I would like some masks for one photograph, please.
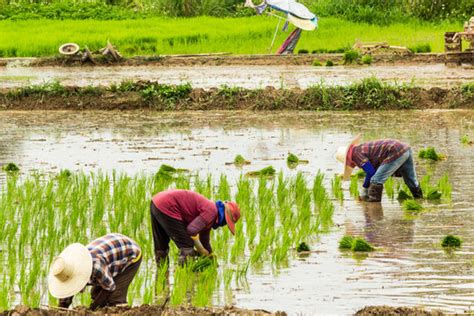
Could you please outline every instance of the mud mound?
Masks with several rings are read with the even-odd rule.
[[[359,311],[354,315],[359,316],[384,315],[385,316],[411,315],[424,316],[439,316],[446,315],[441,312],[437,311],[427,311],[419,308],[407,307],[401,307],[379,306],[368,306]]]
[[[143,315],[147,316],[158,315],[174,316],[181,315],[198,315],[209,316],[214,315],[218,316],[231,315],[243,315],[260,316],[267,315],[286,316],[286,313],[282,312],[271,313],[264,310],[251,310],[241,309],[233,306],[229,306],[220,308],[199,308],[191,307],[163,308],[157,305],[144,305],[136,307],[120,307],[106,308],[95,311],[89,310],[83,307],[68,310],[64,309],[58,309],[54,308],[48,309],[45,308],[35,309],[20,305],[12,310],[0,313],[1,316],[54,316],[59,315],[63,316],[94,315],[122,316]]]

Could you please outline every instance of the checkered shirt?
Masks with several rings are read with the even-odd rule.
[[[140,258],[141,250],[135,241],[121,234],[115,233],[111,233],[97,239],[88,244],[87,247],[93,259],[93,268],[90,283],[92,285],[98,285],[108,291],[115,291],[116,285],[113,278],[118,274],[124,271],[127,267]]]
[[[376,170],[380,165],[392,162],[400,157],[410,149],[409,145],[405,144],[393,139],[384,139],[364,143],[359,145],[356,145],[351,148],[352,155],[347,157],[347,164],[352,167],[358,166],[360,168],[369,160]]]

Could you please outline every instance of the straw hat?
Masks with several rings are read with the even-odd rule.
[[[361,137],[359,133],[353,140],[352,140],[350,144],[343,146],[338,147],[336,154],[336,159],[340,162],[344,164],[344,168],[343,179],[344,181],[350,180],[350,178],[353,168],[352,168],[346,164],[347,154],[349,149],[351,145],[356,145],[360,143],[360,139]]]
[[[80,48],[78,44],[74,43],[67,43],[65,44],[64,44],[59,47],[59,53],[63,55],[72,55],[76,54],[79,50]]]
[[[49,290],[52,296],[58,298],[64,298],[72,296],[81,291],[87,284],[91,277],[93,264],[92,256],[86,247],[78,242],[70,245],[57,257],[53,259],[48,277],[48,284]]]
[[[240,216],[240,210],[238,204],[234,202],[225,202],[225,217],[227,225],[232,234],[235,235],[235,223],[239,220]]]
[[[313,20],[302,19],[295,16],[291,14],[288,14],[288,21],[297,27],[303,30],[309,31],[313,31],[317,26],[317,22],[316,18],[312,19]]]

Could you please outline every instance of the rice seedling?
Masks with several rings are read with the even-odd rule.
[[[92,52],[103,47],[107,38],[126,56],[140,55],[209,53],[222,52],[223,46],[227,52],[235,54],[257,54],[266,53],[275,25],[273,17],[257,17],[219,18],[206,16],[190,18],[155,18],[99,21],[94,19],[80,20],[48,20],[44,19],[23,21],[5,20],[0,22],[0,57],[55,56],[58,48],[66,38],[83,46],[87,45]],[[304,46],[313,50],[337,50],[352,44],[356,37],[363,41],[386,41],[393,45],[413,46],[428,42],[434,52],[443,52],[443,35],[446,29],[458,29],[463,26],[458,22],[429,24],[416,22],[386,26],[371,25],[364,23],[356,23],[333,17],[327,17],[320,20],[320,27],[317,32],[309,33],[304,38]],[[287,35],[280,31],[275,41],[282,43]],[[43,41],[34,41],[39,36]]]
[[[426,199],[429,200],[439,200],[443,194],[440,192],[435,188],[432,189],[430,189],[426,194]]]
[[[415,212],[419,212],[423,210],[423,206],[414,200],[408,199],[403,202],[403,207],[405,211]]]
[[[400,189],[402,190],[399,190],[397,199],[400,201],[403,201],[413,199],[413,198],[410,194],[405,191],[406,190]]]
[[[297,168],[295,167],[299,164],[306,164],[310,162],[307,160],[302,160],[298,158],[295,154],[289,153],[287,159],[287,164],[289,168]]]
[[[351,250],[355,252],[367,252],[374,251],[375,249],[371,244],[364,239],[359,237],[353,240]]]
[[[419,158],[426,159],[434,161],[438,161],[444,158],[444,155],[437,153],[434,147],[426,147],[428,148],[421,149],[418,155]]]
[[[352,249],[352,245],[354,240],[354,237],[349,235],[345,235],[339,242],[339,249]]]
[[[334,66],[334,62],[330,60],[327,60],[325,65],[326,67],[330,67]]]
[[[275,176],[276,172],[276,171],[272,166],[268,166],[258,171],[252,171],[247,173],[246,175],[252,177],[271,177]]]
[[[349,190],[352,197],[357,198],[359,197],[359,180],[358,178],[353,176],[354,177],[351,177]]]
[[[304,252],[308,252],[310,251],[310,247],[304,242],[301,242],[297,247],[296,249],[298,253]]]
[[[469,145],[473,143],[474,142],[470,140],[469,135],[466,134],[464,135],[460,138],[460,142],[464,145]]]
[[[314,61],[313,59],[312,66],[317,67],[321,67],[322,65],[322,63],[318,60],[315,59]]]
[[[145,258],[153,258],[153,244],[150,235],[149,200],[156,192],[170,188],[191,188],[211,198],[235,199],[242,209],[242,219],[236,225],[236,236],[232,239],[228,229],[212,230],[211,241],[215,253],[223,268],[212,265],[208,266],[208,261],[191,262],[183,267],[176,267],[178,250],[172,243],[170,250],[170,266],[175,266],[173,283],[169,285],[167,276],[168,264],[157,267],[151,259],[145,259],[129,292],[129,299],[147,303],[155,303],[157,297],[163,298],[170,294],[170,305],[179,305],[189,302],[198,306],[209,305],[215,292],[220,288],[219,282],[228,282],[233,278],[243,283],[250,266],[256,268],[271,264],[275,273],[291,259],[291,249],[331,226],[334,207],[323,184],[324,175],[319,172],[313,181],[313,187],[308,187],[307,180],[301,173],[292,178],[286,177],[280,172],[277,180],[263,177],[256,180],[241,176],[234,185],[224,174],[219,177],[218,184],[210,175],[202,176],[179,172],[170,177],[162,175],[175,170],[164,166],[160,176],[139,174],[132,176],[116,172],[106,174],[98,172],[89,174],[81,173],[60,172],[61,176],[33,174],[21,179],[14,173],[8,176],[0,192],[0,233],[3,238],[0,242],[0,260],[4,258],[0,272],[0,292],[9,298],[8,303],[0,297],[0,308],[9,308],[12,301],[10,290],[16,288],[20,291],[16,294],[20,303],[38,306],[41,298],[46,293],[45,278],[49,264],[55,255],[71,242],[79,242],[86,244],[92,239],[111,231],[118,231],[133,238],[141,246]],[[78,295],[74,304],[87,304],[91,300],[89,295]],[[226,272],[229,262],[237,266],[235,272]],[[32,252],[45,253],[45,256],[35,256],[34,260],[28,259]],[[44,224],[31,226],[32,222],[40,222]]]
[[[331,186],[333,195],[336,199],[342,202],[344,198],[344,196],[342,188],[342,179],[339,175],[335,174],[331,182]]]
[[[442,197],[447,199],[451,199],[452,193],[452,186],[449,181],[448,175],[446,174],[440,178],[438,182],[437,186],[442,195]]]
[[[456,236],[452,235],[448,235],[442,238],[441,245],[443,248],[457,248],[461,247],[462,243],[462,239]]]
[[[245,165],[251,164],[251,162],[247,160],[241,155],[239,153],[234,159],[233,163],[230,164],[234,164],[236,166],[241,167]]]
[[[393,199],[395,195],[395,188],[394,190],[395,185],[393,177],[389,177],[385,183],[384,184],[385,191],[387,195],[390,199]]]
[[[9,163],[5,164],[7,165],[2,166],[2,170],[6,171],[7,172],[18,172],[20,169],[15,163],[11,162]]]
[[[356,178],[361,179],[365,178],[366,174],[364,170],[362,169],[358,169],[357,172],[356,172],[351,176],[354,177],[358,177]]]

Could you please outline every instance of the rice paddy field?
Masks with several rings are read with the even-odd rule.
[[[270,16],[255,16],[253,17],[231,18],[197,17],[193,18],[150,18],[138,20],[105,21],[89,20],[49,20],[45,19],[16,21],[8,20],[0,21],[0,57],[28,57],[57,55],[57,50],[60,45],[69,42],[76,42],[82,47],[88,46],[93,51],[105,46],[108,39],[126,56],[142,55],[187,54],[228,52],[234,54],[267,54],[279,20]],[[387,42],[391,45],[399,45],[411,48],[427,47],[434,52],[443,52],[443,36],[445,31],[461,31],[463,24],[450,22],[434,23],[413,22],[384,26],[362,23],[357,23],[337,18],[321,18],[319,29],[312,32],[304,32],[295,51],[304,50],[308,52],[340,51],[352,47],[356,40],[364,42]],[[272,51],[273,53],[289,34],[289,32],[281,32],[282,23]]]
[[[85,243],[108,232],[119,232],[134,238],[144,250],[144,261],[129,293],[129,301],[135,304],[162,304],[166,301],[172,306],[216,306],[231,305],[252,309],[281,310],[293,314],[350,314],[368,305],[414,306],[454,313],[473,312],[474,199],[473,166],[474,149],[469,140],[474,139],[474,113],[470,110],[341,113],[327,112],[135,112],[60,111],[46,112],[0,112],[0,162],[16,162],[21,171],[0,173],[0,311],[21,303],[29,306],[56,305],[55,300],[48,295],[46,277],[50,261],[65,245],[76,241]],[[194,265],[177,267],[177,249],[172,249],[169,275],[155,266],[149,216],[149,202],[152,195],[167,188],[190,188],[214,199],[235,199],[242,208],[242,219],[236,227],[236,236],[231,236],[227,229],[212,231],[212,242],[218,264],[198,272]],[[428,199],[403,201],[402,191],[407,191],[399,179],[391,179],[386,183],[382,203],[360,203],[357,198],[363,179],[356,176],[347,184],[337,176],[343,169],[333,157],[337,147],[346,144],[356,133],[362,133],[364,139],[387,137],[397,138],[412,145],[418,175]],[[361,253],[339,249],[339,240],[346,235],[363,238],[374,247],[374,251]],[[443,250],[440,241],[449,234],[462,238],[462,248]],[[276,174],[251,177],[246,174],[272,166]],[[159,172],[162,163],[187,170],[173,173]],[[91,300],[86,293],[75,298],[75,305],[86,304]],[[237,166],[231,162],[240,154],[248,163]],[[310,249],[301,253],[297,251],[303,241]]]

